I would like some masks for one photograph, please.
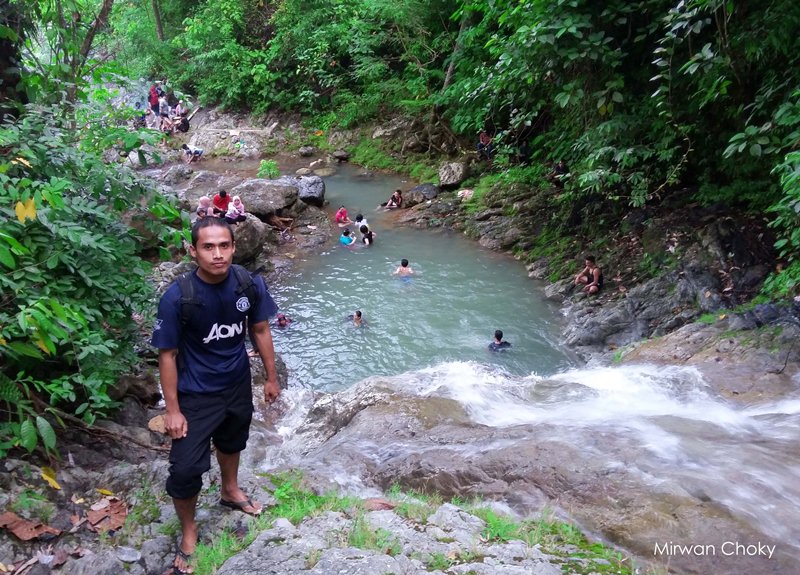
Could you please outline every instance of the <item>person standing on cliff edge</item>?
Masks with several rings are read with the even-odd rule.
[[[169,474],[166,484],[167,493],[172,497],[182,534],[171,568],[172,575],[193,574],[192,557],[197,544],[198,530],[195,514],[203,474],[210,469],[210,443],[214,444],[221,473],[220,505],[252,515],[259,515],[264,507],[244,493],[238,483],[240,452],[246,448],[253,411],[250,365],[245,347],[246,327],[250,330],[268,376],[263,389],[265,401],[270,405],[280,395],[273,344],[268,319],[278,311],[260,276],[255,276],[245,286],[240,272],[231,268],[235,245],[232,229],[223,219],[209,217],[197,220],[192,229],[192,243],[188,250],[199,266],[169,286],[160,301],[151,344],[159,350],[159,373],[166,406],[165,428],[172,440]]]

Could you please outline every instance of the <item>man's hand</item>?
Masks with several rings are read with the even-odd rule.
[[[165,429],[168,435],[173,439],[178,439],[186,437],[188,430],[188,425],[184,415],[179,411],[175,412],[167,412],[165,416]]]
[[[273,379],[265,381],[264,386],[264,398],[266,403],[270,404],[274,402],[279,396],[281,391],[277,381]]]

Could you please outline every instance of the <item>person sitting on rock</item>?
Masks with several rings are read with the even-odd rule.
[[[225,216],[225,219],[229,224],[234,225],[247,219],[245,208],[239,196],[233,196],[232,201],[229,206]]]
[[[494,152],[492,137],[484,130],[479,133],[478,142],[476,146],[479,158],[479,159],[491,162],[493,158]]]
[[[402,190],[396,189],[392,194],[385,204],[382,205],[387,209],[397,209],[402,207],[403,203]]]
[[[230,202],[230,198],[225,190],[220,190],[213,198],[212,202],[215,215],[219,217],[224,217],[228,211],[228,207]]]
[[[585,266],[575,278],[574,285],[584,285],[583,291],[589,294],[596,294],[602,289],[603,283],[603,277],[602,270],[596,264],[595,256],[589,255],[585,256]]]
[[[197,219],[201,219],[207,217],[213,217],[215,216],[213,208],[211,205],[211,199],[207,196],[202,196],[199,200],[198,206],[196,212]]]
[[[337,211],[335,215],[335,222],[341,226],[353,223],[352,222],[348,215],[347,209],[342,205]]]
[[[494,334],[494,340],[487,347],[492,351],[499,351],[508,349],[512,346],[510,342],[503,340],[503,331],[498,329]]]
[[[552,171],[545,177],[559,188],[563,188],[563,181],[565,176],[569,173],[569,169],[563,159],[557,162],[553,167]]]

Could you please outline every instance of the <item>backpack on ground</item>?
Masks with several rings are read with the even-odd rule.
[[[193,316],[203,305],[202,301],[198,299],[194,282],[191,277],[194,272],[185,272],[176,278],[181,293],[181,297],[179,301],[181,308],[181,324],[182,328],[186,327]],[[231,264],[231,270],[237,281],[238,285],[236,289],[237,298],[245,294],[250,302],[250,310],[254,307],[258,301],[258,293],[251,273],[241,266],[236,264]]]

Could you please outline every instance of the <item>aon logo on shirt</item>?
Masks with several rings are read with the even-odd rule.
[[[203,339],[203,343],[208,343],[212,341],[234,337],[243,333],[243,322],[239,322],[238,324],[224,325],[220,325],[216,323],[213,325],[208,335]]]

